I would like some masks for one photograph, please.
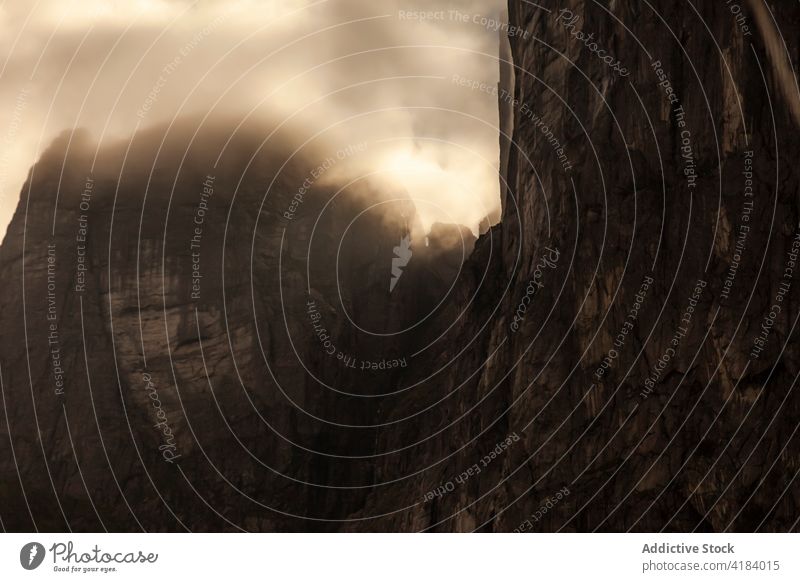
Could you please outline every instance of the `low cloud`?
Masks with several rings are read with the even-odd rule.
[[[0,229],[4,229],[14,212],[27,171],[55,137],[68,128],[83,127],[100,145],[127,139],[135,132],[187,116],[229,119],[231,135],[264,119],[276,120],[282,134],[291,133],[299,149],[324,142],[334,151],[356,144],[368,145],[336,166],[325,179],[342,181],[365,177],[389,190],[403,189],[413,198],[424,227],[438,221],[462,223],[475,230],[486,215],[496,216],[499,208],[497,102],[490,95],[454,85],[453,76],[497,83],[497,54],[504,13],[502,0],[476,2],[397,0],[369,3],[358,0],[209,0],[198,2],[183,0],[85,0],[70,2],[44,0],[38,3],[6,3],[0,10],[0,142]]]

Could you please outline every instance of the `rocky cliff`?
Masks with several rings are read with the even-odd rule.
[[[379,475],[398,465],[424,469],[413,482],[373,496],[365,514],[378,515],[397,507],[406,509],[379,523],[385,529],[444,531],[789,531],[798,524],[797,391],[798,235],[797,127],[791,114],[798,95],[793,77],[788,87],[780,71],[795,70],[799,46],[795,35],[779,34],[796,28],[800,14],[788,5],[768,1],[759,27],[750,4],[646,2],[514,2],[509,2],[515,90],[500,100],[513,105],[514,122],[501,224],[478,242],[474,258],[490,266],[487,277],[474,273],[461,279],[469,316],[458,318],[447,349],[430,357],[426,371],[438,370],[435,387],[443,396],[440,421],[424,432],[427,440],[401,461],[387,459]],[[394,449],[416,437],[410,430],[404,441],[382,438],[382,448]]]
[[[296,156],[283,135],[265,143],[263,127],[231,136],[224,122],[204,126],[190,119],[170,128],[158,128],[135,135],[131,142],[99,149],[81,132],[64,133],[33,167],[0,255],[0,270],[8,284],[0,310],[3,390],[1,517],[5,528],[19,530],[323,530],[339,527],[328,516],[360,510],[373,478],[374,441],[385,398],[397,398],[391,387],[422,334],[401,334],[420,320],[431,320],[450,291],[463,259],[472,251],[473,234],[453,225],[436,225],[426,239],[411,204],[400,193],[382,202],[367,180],[338,190],[324,184],[324,177],[345,154],[312,148]],[[413,259],[392,283],[393,260],[404,239]]]
[[[509,6],[513,92],[498,92],[503,119],[503,220],[475,241],[468,229],[438,224],[425,236],[408,201],[365,182],[342,189],[317,180],[338,153],[321,146],[302,156],[256,129],[229,141],[225,124],[199,130],[195,123],[137,134],[131,142],[96,150],[81,133],[64,134],[33,168],[0,253],[0,272],[6,286],[0,310],[0,357],[3,414],[0,418],[0,519],[10,530],[507,531],[787,531],[795,528],[798,510],[797,399],[798,193],[793,87],[786,85],[786,70],[798,61],[798,39],[779,30],[797,30],[800,12],[771,1],[765,16],[743,2],[735,13],[727,3],[513,2]]]

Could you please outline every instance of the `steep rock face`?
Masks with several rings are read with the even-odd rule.
[[[402,506],[409,509],[367,526],[390,530],[714,530],[788,530],[796,525],[798,507],[796,418],[800,401],[794,389],[798,366],[795,328],[800,282],[791,270],[798,230],[797,140],[787,91],[780,83],[765,44],[781,39],[754,25],[752,14],[743,6],[748,31],[724,3],[678,4],[667,2],[598,4],[570,1],[509,4],[511,25],[526,31],[511,38],[515,66],[514,143],[510,149],[502,224],[477,241],[476,259],[494,253],[486,280],[467,266],[460,292],[464,301],[477,293],[466,317],[450,316],[457,324],[448,342],[455,347],[431,357],[426,370],[442,370],[433,389],[448,397],[439,409],[443,419],[424,434],[429,439],[395,462],[426,470],[407,483],[372,496],[363,515],[380,515]],[[767,2],[782,30],[795,30],[798,11],[781,3]],[[785,34],[781,58],[798,62],[798,38]],[[390,451],[413,438],[410,430],[405,441],[379,440]],[[404,403],[409,411],[425,400],[416,394]],[[762,324],[771,329],[762,346]]]
[[[286,144],[265,145],[257,129],[228,140],[224,124],[199,129],[189,120],[167,132],[163,128],[137,134],[131,143],[95,151],[81,132],[63,134],[34,167],[0,254],[0,270],[7,285],[0,309],[4,414],[0,431],[3,525],[18,530],[247,530],[331,529],[339,526],[327,517],[352,513],[361,508],[372,478],[375,428],[382,414],[379,395],[391,388],[404,352],[415,349],[413,336],[398,344],[390,334],[435,311],[451,287],[461,261],[440,262],[439,236],[431,236],[432,249],[423,246],[413,208],[406,202],[377,204],[366,183],[337,194],[318,180],[334,160],[323,150],[286,159]],[[414,256],[392,293],[389,288],[394,246],[413,231]],[[418,295],[413,281],[426,279],[426,292]],[[374,333],[357,334],[353,322]],[[459,228],[442,226],[443,237]],[[425,274],[442,264],[433,278]]]
[[[334,196],[335,189],[318,183],[313,194],[296,199],[298,189],[328,152],[282,164],[288,147],[264,148],[257,131],[224,147],[227,134],[218,128],[190,141],[195,127],[178,128],[162,149],[158,131],[95,155],[80,135],[64,135],[34,168],[0,253],[0,274],[7,287],[0,308],[0,357],[3,413],[0,417],[0,509],[4,527],[13,530],[380,530],[384,531],[643,530],[789,530],[797,517],[797,346],[794,337],[800,281],[785,275],[798,227],[795,128],[766,27],[744,30],[722,2],[693,7],[666,2],[596,4],[567,0],[559,3],[510,2],[514,63],[513,144],[503,143],[504,192],[502,221],[475,241],[460,227],[437,225],[426,240],[406,203],[375,210],[363,189]],[[798,26],[796,10],[770,3],[775,19],[790,31]],[[788,58],[797,61],[798,40],[786,36]]]

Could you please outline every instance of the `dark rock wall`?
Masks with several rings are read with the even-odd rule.
[[[436,225],[424,246],[414,216],[403,203],[370,213],[363,188],[327,205],[335,190],[321,184],[289,220],[284,214],[315,160],[297,159],[280,168],[281,150],[261,149],[258,131],[234,142],[215,163],[226,136],[214,129],[188,145],[195,127],[178,128],[162,150],[159,133],[96,154],[82,134],[65,134],[33,169],[0,253],[2,402],[0,421],[0,516],[9,530],[261,530],[460,531],[791,530],[797,520],[797,308],[800,283],[792,245],[799,233],[796,129],[792,88],[780,72],[798,61],[798,39],[754,18],[747,3],[739,22],[724,2],[565,2],[509,3],[513,70],[514,94],[500,97],[504,128],[513,128],[513,142],[503,144],[503,220],[477,239],[456,226]],[[411,232],[415,255],[390,293],[388,273],[396,245]],[[800,14],[790,6],[770,1],[767,5],[782,31],[796,31]],[[212,188],[196,264],[191,244],[203,188]],[[372,362],[405,358],[402,368],[352,369],[338,354]],[[199,297],[192,297],[195,265],[202,272]],[[83,221],[88,229],[85,243],[77,239]]]
[[[229,138],[225,123],[200,127],[189,119],[168,130],[162,127],[135,135],[131,143],[97,149],[81,131],[61,135],[32,170],[0,255],[0,270],[7,287],[0,307],[3,392],[1,501],[3,525],[12,530],[297,530],[331,530],[363,506],[374,477],[375,427],[388,412],[382,394],[393,394],[397,376],[423,334],[397,332],[435,318],[475,240],[462,226],[436,224],[426,240],[409,201],[374,203],[380,197],[366,180],[340,192],[321,181],[330,152],[315,149],[295,157],[281,135],[265,145],[260,127]],[[413,234],[414,259],[390,294],[390,273],[394,247]]]
[[[433,364],[456,361],[439,379],[442,393],[454,394],[442,409],[442,426],[456,423],[412,454],[418,467],[441,460],[412,486],[376,496],[367,513],[416,504],[380,526],[388,529],[527,531],[655,531],[790,530],[797,520],[797,356],[798,274],[790,271],[798,225],[797,129],[786,94],[798,99],[796,87],[780,88],[774,61],[766,51],[770,30],[757,30],[749,6],[741,5],[748,31],[724,3],[624,2],[513,2],[509,3],[511,23],[525,30],[511,37],[516,76],[514,130],[502,224],[478,242],[476,257],[494,252],[489,286],[475,287],[479,296],[451,342],[456,348],[431,357]],[[782,3],[767,3],[783,34],[781,57],[797,66],[796,9]],[[484,468],[480,460],[511,433],[522,439]],[[752,355],[763,324],[771,329],[762,352]],[[543,283],[529,303],[524,299],[531,281]],[[478,477],[462,477],[476,462],[482,470]],[[466,355],[458,351],[472,341]],[[439,487],[440,496],[425,495]]]

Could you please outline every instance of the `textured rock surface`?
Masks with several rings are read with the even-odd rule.
[[[127,158],[123,146],[95,155],[81,135],[65,135],[33,170],[0,253],[0,274],[5,283],[0,340],[4,415],[0,416],[0,517],[11,530],[379,530],[384,531],[788,530],[796,526],[798,502],[796,319],[800,281],[783,277],[799,221],[796,129],[761,28],[746,36],[724,4],[564,2],[510,2],[510,21],[527,33],[510,39],[515,69],[514,143],[507,150],[502,222],[481,236],[463,267],[457,238],[468,255],[474,242],[462,228],[437,225],[424,247],[413,215],[402,202],[372,212],[361,189],[336,197],[321,184],[290,219],[283,217],[315,159],[296,159],[279,170],[283,150],[260,150],[257,132],[234,142],[215,167],[226,134],[211,129],[186,150],[193,127],[177,128],[153,164],[161,134],[138,135]],[[200,298],[192,298],[194,221],[208,175],[215,177],[200,241]],[[391,294],[388,275],[397,244],[411,232],[414,254]],[[81,214],[87,214],[86,287],[77,292]],[[781,306],[759,357],[749,354],[778,295]],[[783,30],[797,30],[798,10],[768,3]],[[620,61],[625,77],[597,56],[600,48]],[[53,373],[53,348],[64,371],[63,395]],[[88,176],[93,180],[89,210],[80,207]],[[798,39],[786,35],[789,59],[798,60]],[[594,33],[595,50],[569,32]],[[751,150],[753,191],[745,189]]]
[[[120,147],[101,151],[92,169],[94,151],[82,133],[62,135],[34,168],[2,250],[2,276],[8,283],[2,308],[3,417],[2,516],[6,529],[113,530],[328,529],[338,526],[324,517],[361,509],[373,469],[374,419],[381,417],[380,399],[359,397],[388,391],[412,342],[379,337],[357,338],[349,322],[395,332],[435,310],[446,294],[474,240],[467,231],[464,249],[453,250],[447,239],[464,235],[457,226],[438,225],[429,238],[430,248],[420,245],[393,293],[389,293],[392,250],[406,234],[420,229],[407,203],[390,202],[371,210],[357,189],[334,194],[318,184],[292,209],[294,193],[317,166],[308,159],[293,159],[279,170],[283,151],[260,147],[257,132],[237,137],[214,165],[227,136],[219,127],[205,128],[191,145],[194,128],[191,122],[170,131],[157,158],[163,130],[136,135],[122,166]],[[325,489],[344,481],[356,488]],[[318,521],[295,519],[293,515],[318,517]],[[424,293],[414,290],[424,280]]]
[[[419,467],[441,460],[414,483],[374,495],[366,515],[416,504],[378,526],[385,529],[482,530],[781,530],[795,528],[798,515],[797,395],[795,385],[798,369],[795,329],[800,281],[783,278],[798,226],[795,127],[765,48],[768,30],[745,35],[724,3],[683,4],[670,3],[516,2],[510,2],[510,20],[528,33],[511,39],[516,70],[514,143],[510,156],[502,225],[478,242],[476,258],[495,251],[488,285],[477,286],[477,277],[465,277],[464,297],[477,288],[477,301],[449,343],[457,347],[436,356],[435,363],[456,362],[441,378],[440,393],[454,395],[440,408],[442,432],[404,461]],[[762,354],[749,356],[783,282],[791,282]],[[794,7],[768,2],[782,30],[795,30],[799,15]],[[515,333],[514,322],[530,280],[544,281]],[[484,468],[480,460],[514,432],[522,438]],[[538,279],[536,270],[548,246],[561,252],[556,266]],[[593,50],[619,59],[628,76],[617,74]],[[784,35],[788,54],[797,66],[797,35]],[[696,177],[688,178],[682,147],[689,143]],[[752,151],[753,191],[747,184],[748,151]],[[451,483],[452,491],[426,498],[426,493]],[[478,477],[462,476],[477,462],[482,471]],[[736,252],[744,226],[749,227],[743,251]],[[569,163],[560,158],[552,139],[558,140]],[[670,104],[667,82],[679,100]],[[672,339],[684,330],[673,355]],[[642,299],[635,298],[653,278]],[[385,448],[400,444],[387,437]]]

